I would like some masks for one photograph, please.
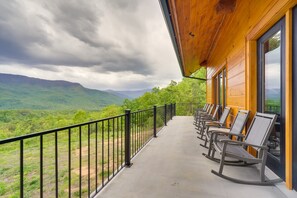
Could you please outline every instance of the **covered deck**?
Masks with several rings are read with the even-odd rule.
[[[97,196],[106,198],[123,197],[131,198],[162,197],[222,197],[226,198],[237,197],[268,197],[273,198],[292,197],[284,192],[279,189],[284,183],[279,185],[280,187],[272,186],[259,186],[236,184],[218,177],[211,173],[212,169],[217,170],[219,166],[216,162],[210,161],[201,154],[207,150],[200,146],[201,140],[197,139],[192,117],[182,117],[176,116],[169,122],[167,127],[165,127],[158,133],[158,137],[153,139],[147,145],[140,153],[133,158],[132,163],[132,167],[126,168],[103,189]],[[244,167],[225,166],[224,172],[229,175],[249,179],[257,179],[259,172],[256,166]]]

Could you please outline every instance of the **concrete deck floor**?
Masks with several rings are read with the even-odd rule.
[[[205,197],[209,198],[214,197],[233,198],[231,197],[251,198],[279,198],[286,197],[276,186],[255,186],[238,184],[219,178],[211,173],[211,169],[218,170],[219,165],[205,158],[202,154],[206,149],[199,146],[201,140],[197,139],[193,124],[193,117],[174,117],[162,131],[158,134],[158,138],[154,139],[132,160],[133,164],[131,168],[126,168],[115,178],[97,196],[105,198],[190,198]],[[250,179],[258,179],[259,170],[254,166],[248,167],[230,167],[226,166],[224,173],[235,176]]]

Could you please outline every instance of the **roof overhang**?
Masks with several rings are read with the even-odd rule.
[[[190,77],[192,73],[196,72],[200,67],[209,65],[209,60],[213,53],[212,53],[224,22],[234,12],[236,5],[236,0],[222,0],[188,1],[164,0],[159,0],[162,12],[167,25],[172,42],[183,76]],[[227,18],[226,15],[230,15]]]
[[[175,52],[180,68],[183,76],[187,76],[185,73],[183,66],[182,59],[181,57],[179,48],[177,42],[177,38],[174,30],[173,23],[171,17],[172,16],[170,12],[168,1],[169,0],[159,0],[159,1],[163,15],[164,18],[169,32],[170,36]]]

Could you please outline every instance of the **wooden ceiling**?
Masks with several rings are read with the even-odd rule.
[[[168,0],[169,6],[171,12],[171,16],[175,32],[179,50],[181,56],[184,73],[185,76],[189,76],[202,66],[206,66],[208,64],[208,60],[214,48],[219,35],[220,30],[225,22],[231,18],[227,16],[233,14],[236,8],[236,0]]]

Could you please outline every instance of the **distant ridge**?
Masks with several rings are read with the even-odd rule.
[[[127,91],[129,90],[119,91],[111,90],[107,90],[105,91],[116,95],[122,98],[130,99],[134,99],[139,97],[143,95],[143,94],[147,92],[151,92],[152,89],[140,89],[142,90]]]
[[[0,109],[46,109],[53,110],[82,109],[95,110],[111,104],[122,104],[124,98],[109,92],[85,88],[81,85],[82,84],[59,80],[47,80],[18,75],[8,74],[0,74]]]

